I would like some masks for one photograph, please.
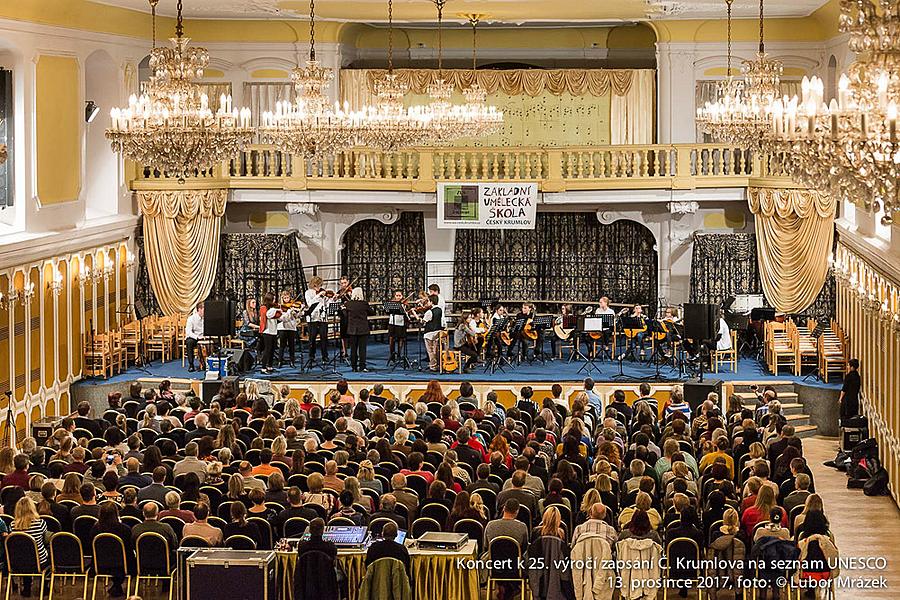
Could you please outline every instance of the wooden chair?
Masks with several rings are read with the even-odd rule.
[[[132,321],[122,326],[122,344],[125,355],[125,362],[131,364],[135,364],[141,355],[141,331],[142,325],[140,321]]]
[[[731,341],[731,348],[728,350],[716,350],[712,353],[713,369],[715,373],[718,373],[720,364],[731,365],[731,371],[737,373],[737,367],[738,356],[737,347],[737,331],[730,331]]]
[[[842,330],[836,321],[832,320],[830,327],[819,339],[817,344],[819,373],[824,382],[828,382],[830,372],[842,374],[846,372],[848,359],[846,338]]]
[[[818,360],[818,353],[816,341],[811,334],[812,330],[808,325],[804,326],[799,326],[792,321],[788,323],[789,334],[791,338],[791,344],[795,353],[794,362],[795,375],[800,376],[804,365],[816,367]]]
[[[145,330],[146,350],[148,356],[153,357],[157,355],[161,358],[162,362],[166,362],[172,358],[174,353],[174,349],[175,329],[172,323],[171,319],[165,318],[160,319],[153,319],[149,334]]]
[[[770,321],[766,323],[765,334],[765,347],[766,361],[769,369],[773,374],[777,374],[781,366],[793,367],[795,362],[795,353],[793,348],[784,323],[780,323],[776,321]]]
[[[83,373],[87,376],[101,376],[106,379],[113,374],[113,357],[111,353],[108,337],[106,334],[87,332],[83,337]]]

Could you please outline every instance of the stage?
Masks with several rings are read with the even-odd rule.
[[[427,355],[418,340],[410,339],[407,357],[414,362],[421,360],[422,369],[395,368],[386,366],[389,355],[387,344],[370,339],[367,361],[368,373],[353,372],[349,365],[340,361],[325,368],[319,366],[305,371],[300,369],[300,358],[298,354],[296,369],[288,366],[276,369],[274,373],[265,375],[255,368],[242,376],[274,381],[315,382],[344,379],[348,381],[427,381],[433,379],[450,381],[550,383],[579,381],[590,375],[598,383],[674,382],[691,379],[691,375],[661,364],[658,377],[655,363],[623,360],[621,369],[618,361],[598,360],[586,366],[584,361],[562,359],[516,363],[493,372],[482,364],[469,373],[458,372],[439,374],[427,371]],[[704,378],[718,379],[724,381],[760,381],[774,379],[785,383],[802,382],[808,385],[835,389],[840,387],[840,379],[832,378],[828,385],[813,376],[805,378],[783,370],[777,377],[769,372],[762,362],[752,357],[740,357],[737,372],[723,370],[718,373],[704,373]],[[155,360],[143,369],[133,367],[108,379],[88,379],[84,383],[124,383],[140,378],[159,378],[200,380],[204,378],[204,372],[189,372],[180,358],[165,363]],[[332,342],[330,349],[333,358],[335,346]]]

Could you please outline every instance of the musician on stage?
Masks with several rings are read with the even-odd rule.
[[[291,367],[295,367],[295,355],[297,340],[297,323],[301,314],[300,304],[294,301],[293,294],[288,290],[284,290],[281,295],[282,307],[283,312],[282,317],[277,324],[277,333],[279,352],[279,368],[285,365],[285,350],[288,350]]]
[[[428,285],[428,296],[434,295],[437,299],[437,301],[433,303],[441,310],[442,318],[441,324],[445,329],[447,324],[446,306],[446,302],[441,293],[439,285],[435,284]]]
[[[389,349],[390,355],[389,362],[392,363],[400,360],[403,356],[403,350],[406,344],[408,321],[407,315],[403,313],[388,314],[388,323]],[[402,290],[395,290],[392,297],[392,301],[398,303],[403,303],[405,299]]]
[[[454,332],[454,347],[467,357],[464,369],[465,372],[470,372],[478,362],[480,348],[483,344],[483,337],[487,330],[481,323],[483,319],[483,312],[481,308],[475,308],[469,312],[465,320],[461,322]]]
[[[239,331],[239,335],[243,341],[246,349],[254,349],[259,341],[259,313],[256,298],[247,298],[245,301],[245,308],[243,311],[241,319],[241,327]]]
[[[275,372],[272,367],[277,336],[277,326],[282,317],[282,310],[275,302],[275,296],[271,291],[265,295],[260,311],[260,328],[262,335],[262,342],[263,348],[260,362],[262,372],[267,374]]]
[[[426,350],[429,360],[429,370],[435,372],[439,372],[440,362],[440,334],[444,329],[442,324],[443,320],[443,310],[438,306],[439,298],[436,294],[429,295],[424,304],[425,312],[423,316],[424,339]]]
[[[330,300],[326,296],[326,292],[323,288],[323,280],[318,276],[313,276],[310,280],[310,287],[305,293],[305,304],[307,308],[308,335],[310,346],[309,360],[314,360],[319,341],[323,363],[328,360],[328,326],[326,318],[326,307]]]
[[[609,305],[610,302],[608,297],[603,296],[598,300],[598,305],[594,312],[595,316],[604,315],[610,315],[615,317],[615,312]],[[609,347],[611,343],[612,333],[612,327],[609,329],[605,329],[601,331],[600,341],[604,352],[610,352]],[[593,355],[593,344],[588,343],[588,351],[592,357]]]
[[[502,304],[498,303],[494,307],[490,319],[489,327],[493,328],[504,319],[508,316],[507,310]],[[492,358],[501,354],[501,343],[499,334],[488,340],[488,346],[486,349],[486,355],[488,358]]]
[[[632,308],[629,316],[634,319],[639,319],[641,322],[641,330],[637,331],[635,335],[630,338],[626,336],[626,345],[625,354],[631,354],[633,358],[638,358],[634,353],[635,348],[639,348],[639,356],[642,361],[645,355],[644,344],[647,328],[647,320],[643,313],[642,305],[636,303]]]
[[[730,328],[724,318],[724,313],[720,309],[719,314],[719,325],[716,343],[716,351],[727,351],[732,349],[733,345],[731,335]]]
[[[574,317],[572,304],[563,304],[559,315],[554,319],[554,327],[546,330],[544,334],[544,338],[549,338],[551,350],[551,354],[550,359],[553,360],[558,354],[560,342],[571,340],[573,344],[578,345],[579,341],[574,331],[569,333],[568,337],[562,339],[558,333],[565,329],[573,329],[575,324],[571,323]]]
[[[189,373],[196,370],[194,362],[195,353],[199,342],[204,337],[204,303],[201,302],[196,305],[196,309],[188,318],[185,327],[185,350],[187,354],[188,366]],[[201,370],[204,370],[205,366],[201,365]]]
[[[526,334],[526,330],[534,317],[534,305],[530,303],[523,303],[519,314],[514,317],[513,322],[516,322],[524,318],[524,324],[522,328],[511,342],[507,352],[507,359],[513,359],[517,348],[523,361],[527,358],[527,354],[529,348],[536,352],[537,339],[531,339]]]
[[[348,337],[347,328],[348,324],[347,315],[345,310],[341,310],[339,314],[339,335],[341,343],[341,349],[340,356],[342,359],[347,357],[347,345]],[[339,279],[339,287],[335,297],[335,301],[339,301],[343,304],[348,301],[352,292],[351,282],[347,275],[341,275]]]
[[[347,316],[347,338],[350,348],[350,363],[353,371],[369,372],[366,366],[367,346],[368,337],[370,332],[368,317],[374,313],[373,308],[365,301],[362,289],[357,287],[352,289],[349,298],[344,305],[344,311]]]

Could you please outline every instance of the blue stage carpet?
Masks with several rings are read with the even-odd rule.
[[[423,370],[386,367],[388,348],[386,343],[370,339],[368,357],[368,373],[354,373],[348,364],[338,363],[336,374],[331,367],[323,369],[319,366],[303,373],[299,367],[301,357],[297,357],[298,368],[285,367],[277,369],[273,375],[263,375],[255,370],[244,375],[280,381],[315,381],[339,379],[373,381],[421,380],[440,379],[454,381],[464,380],[475,381],[557,382],[576,381],[589,375],[599,382],[630,381],[640,380],[655,381],[670,381],[690,378],[670,366],[661,366],[659,378],[654,364],[625,361],[623,365],[624,377],[619,377],[619,362],[597,361],[588,373],[584,362],[563,360],[526,362],[491,373],[482,364],[469,374],[456,373],[440,375]],[[198,372],[190,373],[179,359],[161,364],[158,360],[148,365],[145,371],[134,367],[107,380],[92,380],[98,383],[122,383],[145,377],[202,379],[204,374]],[[762,363],[753,358],[742,358],[738,362],[738,373],[725,371],[707,376],[726,381],[757,381],[775,378]],[[416,361],[420,356],[420,344],[411,338],[408,352],[410,361]],[[833,378],[828,385],[810,376],[805,383],[832,388],[840,387],[840,380]],[[804,377],[796,377],[783,371],[777,378],[784,381],[801,381]],[[427,356],[421,347],[422,365],[427,366]]]

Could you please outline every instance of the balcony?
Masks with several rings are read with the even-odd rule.
[[[137,173],[131,184],[133,190],[195,189],[206,188],[300,190],[386,190],[420,192],[433,192],[440,181],[537,181],[542,192],[560,192],[577,190],[644,189],[687,190],[701,188],[756,187],[796,187],[784,170],[785,156],[759,156],[738,148],[714,144],[671,144],[575,147],[457,148],[421,148],[392,152],[358,149],[327,155],[317,162],[309,162],[280,152],[270,145],[251,145],[238,157],[206,172],[198,173],[181,184],[162,173],[145,169]]]

